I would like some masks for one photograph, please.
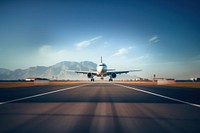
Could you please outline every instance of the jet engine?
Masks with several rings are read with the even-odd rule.
[[[92,73],[88,73],[87,76],[89,78],[93,78],[93,77]]]
[[[117,77],[116,73],[112,73],[111,76],[111,78],[116,78]]]

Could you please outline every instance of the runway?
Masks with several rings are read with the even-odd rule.
[[[0,89],[0,133],[18,132],[19,133],[89,133],[147,133],[151,132],[156,133],[181,133],[185,132],[192,133],[200,133],[200,89],[170,87],[143,85],[136,85],[117,83],[82,83],[80,84],[75,84],[56,86],[52,86],[24,87],[12,89]]]

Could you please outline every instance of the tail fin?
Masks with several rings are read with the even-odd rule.
[[[102,62],[102,55],[101,57],[101,64]]]

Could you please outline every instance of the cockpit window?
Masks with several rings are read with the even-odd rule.
[[[105,66],[105,64],[99,64],[99,66]]]

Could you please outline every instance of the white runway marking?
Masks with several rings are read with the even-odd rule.
[[[199,107],[200,109],[200,105],[199,104],[195,104],[188,102],[173,98],[159,94],[148,91],[143,90],[132,87],[119,84],[113,84],[115,85],[123,87],[134,90],[145,93],[160,97],[174,101],[178,102],[192,106]]]
[[[28,99],[42,96],[55,93],[68,90],[73,89],[80,87],[86,86],[91,84],[84,84],[82,85],[74,86],[67,88],[57,90],[44,93],[34,95],[25,97],[12,100],[3,102],[0,102],[0,105],[6,104],[19,101]]]

